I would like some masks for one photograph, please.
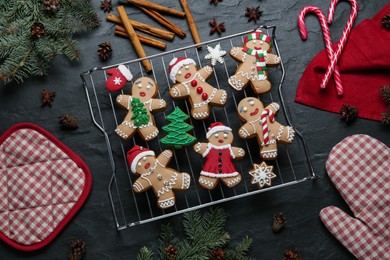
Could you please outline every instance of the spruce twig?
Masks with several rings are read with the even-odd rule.
[[[253,240],[247,236],[245,236],[241,242],[233,249],[229,249],[225,250],[225,259],[230,259],[241,260],[247,259],[246,255],[250,249],[252,244]]]
[[[141,248],[137,256],[137,260],[152,260],[154,254],[152,250],[144,246],[144,247]]]

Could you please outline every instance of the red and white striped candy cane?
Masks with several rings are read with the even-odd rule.
[[[270,142],[269,137],[269,130],[267,122],[267,118],[268,116],[271,123],[275,121],[275,116],[272,112],[271,110],[266,108],[262,113],[260,119],[262,127],[263,133],[263,141],[265,146],[269,145]]]
[[[353,26],[354,23],[358,12],[358,4],[356,0],[348,0],[352,6],[352,8],[349,19],[338,44],[336,52],[329,66],[328,67],[323,80],[322,79],[321,88],[325,88],[328,83],[337,63],[338,60],[346,43]],[[329,9],[328,18],[328,22],[330,25],[333,21],[334,14],[335,8],[337,4],[340,0],[332,0]],[[338,94],[340,95],[344,94],[342,90],[340,91],[337,89]]]
[[[298,26],[300,31],[300,35],[303,40],[307,40],[307,31],[304,19],[307,13],[314,13],[318,18],[320,22],[322,30],[329,62],[331,62],[334,57],[334,51],[332,45],[332,41],[327,21],[325,16],[319,7],[312,6],[305,6],[300,12],[298,18]],[[336,63],[334,71],[334,78],[336,86],[338,93],[343,90],[342,82],[341,77],[337,64]]]

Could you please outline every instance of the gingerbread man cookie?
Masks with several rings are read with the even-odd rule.
[[[118,125],[115,131],[123,140],[128,140],[138,131],[141,136],[145,141],[149,141],[157,136],[159,132],[154,123],[154,119],[151,113],[153,111],[160,111],[166,109],[166,102],[162,99],[154,99],[158,91],[158,87],[154,80],[147,77],[142,77],[137,79],[131,89],[131,95],[120,95],[116,97],[116,102],[120,107],[129,110],[122,123]]]
[[[207,159],[200,174],[199,184],[205,188],[210,190],[215,188],[220,180],[228,187],[233,187],[239,183],[242,178],[240,173],[238,173],[232,161],[234,158],[240,159],[245,156],[245,151],[241,148],[232,146],[233,138],[232,129],[219,122],[216,122],[211,124],[206,136],[208,143],[198,143],[194,145],[194,150]]]
[[[265,34],[260,29],[247,35],[244,39],[244,47],[233,47],[230,51],[230,56],[242,64],[237,69],[234,75],[230,77],[228,81],[230,86],[236,90],[241,91],[246,85],[250,83],[255,93],[260,94],[267,92],[271,89],[271,84],[268,78],[268,72],[267,67],[271,67],[279,65],[281,63],[281,59],[277,55],[271,54],[271,38]]]
[[[195,61],[189,58],[178,57],[180,58],[175,58],[170,62],[168,71],[171,79],[174,83],[178,82],[170,88],[170,94],[173,99],[177,99],[188,98],[191,104],[191,114],[194,119],[201,120],[207,118],[210,114],[210,106],[224,106],[227,100],[227,94],[225,90],[217,89],[207,83],[206,81],[213,71],[212,67],[206,66],[198,70]]]
[[[169,150],[165,150],[156,158],[155,154],[153,151],[141,146],[135,145],[132,149],[127,152],[127,159],[132,172],[141,176],[133,183],[133,190],[136,192],[142,192],[152,188],[157,198],[157,203],[159,208],[164,209],[171,207],[175,205],[175,195],[173,190],[186,190],[189,188],[191,179],[189,174],[184,172],[180,173],[173,169],[166,167],[166,165],[170,162],[173,153]]]
[[[277,156],[277,143],[289,144],[293,141],[295,132],[291,126],[284,126],[275,120],[275,115],[279,109],[279,105],[276,103],[272,103],[265,108],[262,102],[256,98],[249,97],[240,101],[237,108],[240,119],[246,123],[239,129],[239,136],[244,139],[256,137],[260,146],[260,157],[267,160],[274,160]]]

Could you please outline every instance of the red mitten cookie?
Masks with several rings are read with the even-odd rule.
[[[112,76],[107,79],[106,83],[106,87],[108,91],[117,91],[123,88],[125,85],[127,81],[131,81],[133,77],[130,71],[127,67],[123,65],[120,65],[116,68],[114,68],[107,70],[107,74]]]
[[[36,250],[45,246],[53,240],[78,211],[88,196],[91,186],[91,177],[88,167],[76,154],[45,130],[35,125],[26,123],[13,126],[0,137],[0,239],[15,248],[26,251]]]
[[[322,221],[330,232],[358,259],[390,259],[390,250],[389,246],[390,236],[390,214],[389,210],[390,200],[390,148],[379,141],[367,135],[358,134],[348,137],[336,145],[332,150],[326,163],[326,169],[331,180],[343,198],[349,206],[354,216],[353,218],[339,208],[332,206],[327,207],[320,211],[320,216]]]

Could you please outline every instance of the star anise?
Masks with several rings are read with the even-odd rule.
[[[225,32],[224,22],[220,23],[217,23],[216,19],[214,18],[213,20],[209,22],[210,26],[212,27],[210,31],[210,35],[211,35],[215,32],[217,32],[220,36],[222,32]]]
[[[48,91],[44,89],[42,89],[41,92],[41,105],[42,107],[46,105],[46,104],[50,106],[51,107],[54,100],[54,98],[56,94],[54,91]]]
[[[218,1],[219,2],[223,0],[211,0],[209,1],[211,5],[213,2],[214,5],[218,5]]]
[[[111,0],[103,0],[105,1],[101,2],[101,8],[100,6],[101,10],[103,10],[105,12],[109,12],[111,11],[113,7],[112,6]]]
[[[248,22],[252,21],[252,20],[256,22],[258,21],[262,14],[262,12],[259,8],[261,7],[259,6],[255,7],[250,7],[252,8],[247,7],[246,10],[245,16],[249,17],[248,18]]]

